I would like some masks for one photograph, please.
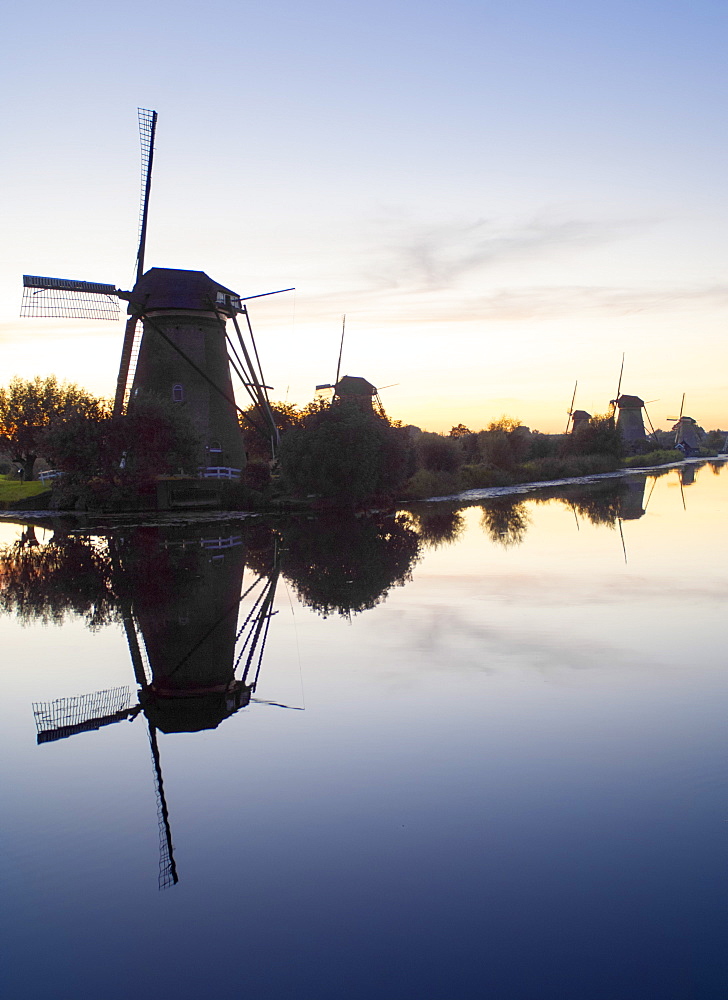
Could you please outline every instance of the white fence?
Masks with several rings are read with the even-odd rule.
[[[200,478],[209,479],[226,479],[231,480],[240,478],[242,470],[238,468],[213,466],[207,467],[198,467],[198,474]]]

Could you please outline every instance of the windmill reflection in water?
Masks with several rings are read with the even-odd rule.
[[[80,696],[33,704],[39,745],[142,716],[146,719],[155,780],[160,841],[159,889],[174,885],[178,880],[157,735],[215,729],[225,719],[255,701],[287,709],[293,707],[254,698],[267,641],[279,573],[278,551],[275,547],[266,572],[257,576],[251,585],[242,591],[246,552],[242,534],[225,536],[179,537],[155,528],[108,539],[109,554],[137,688],[119,687]],[[155,562],[162,566],[157,575],[151,572]]]

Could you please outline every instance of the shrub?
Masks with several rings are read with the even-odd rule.
[[[553,435],[534,432],[531,437],[529,452],[527,456],[528,459],[538,459],[556,456],[562,447],[564,435]]]
[[[458,476],[454,473],[434,472],[420,467],[409,479],[404,485],[401,492],[403,497],[413,499],[427,499],[433,497],[450,495],[459,491],[461,487]]]
[[[455,438],[447,437],[432,433],[422,433],[417,442],[417,451],[420,463],[425,469],[434,472],[454,472],[461,463],[461,453]]]
[[[402,429],[392,427],[374,414],[364,412],[352,405],[341,405],[326,408],[307,417],[303,425],[290,430],[282,440],[279,456],[285,482],[295,495],[317,495],[342,505],[357,504],[373,496],[394,494],[407,476],[409,447],[406,435]]]
[[[617,428],[613,419],[607,415],[596,415],[587,422],[578,426],[577,430],[563,438],[563,453],[582,456],[599,454],[612,456],[619,459],[624,453],[624,444],[621,433]]]
[[[137,485],[151,480],[159,474],[174,474],[180,471],[195,471],[199,461],[200,441],[190,418],[182,407],[149,394],[140,395],[135,400],[133,410],[121,417],[88,417],[79,415],[54,423],[45,433],[44,444],[49,460],[73,482],[83,483],[97,477],[109,485]]]
[[[495,469],[485,464],[475,464],[463,465],[460,471],[460,478],[461,488],[465,490],[512,484],[512,476],[501,470]]]
[[[258,460],[249,461],[243,473],[243,482],[245,486],[257,491],[263,491],[270,485],[271,477],[269,462],[257,459]]]
[[[623,465],[627,467],[639,467],[665,464],[682,461],[685,457],[682,451],[675,449],[660,449],[645,453],[624,458]]]
[[[516,455],[513,448],[510,432],[494,427],[478,433],[478,443],[480,455],[485,463],[498,469],[509,470],[513,468],[516,463]]]

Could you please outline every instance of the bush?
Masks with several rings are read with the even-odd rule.
[[[454,472],[461,463],[461,451],[455,437],[446,437],[432,433],[422,433],[417,442],[417,452],[420,465],[432,472]]]
[[[647,467],[653,465],[659,465],[683,461],[685,456],[683,452],[676,449],[660,449],[645,453],[624,458],[623,465],[627,467]]]
[[[288,488],[298,496],[316,495],[341,505],[356,504],[375,496],[394,495],[408,474],[409,446],[405,432],[373,414],[364,412],[353,405],[337,405],[309,415],[302,426],[292,428],[282,440],[279,455],[282,472]]]
[[[433,497],[450,495],[459,492],[461,488],[459,478],[455,473],[435,472],[420,467],[409,479],[404,485],[401,491],[403,497],[411,499],[425,499]]]
[[[612,417],[605,415],[596,415],[587,422],[578,426],[577,430],[563,438],[564,446],[563,451],[565,455],[571,454],[583,456],[600,454],[620,458],[624,453],[624,444],[621,433],[617,428]]]
[[[535,482],[592,475],[617,470],[621,465],[620,461],[612,456],[606,455],[591,454],[582,456],[567,456],[560,458],[547,458],[530,461],[524,464],[522,468],[522,481],[530,481]]]
[[[461,488],[465,490],[498,486],[510,485],[514,478],[504,471],[493,468],[485,464],[480,463],[461,466],[460,475]]]
[[[706,433],[704,441],[702,443],[705,447],[714,452],[722,452],[725,450],[726,440],[728,436],[728,432],[721,430],[711,430]]]
[[[44,434],[44,449],[53,465],[75,483],[86,483],[95,478],[112,485],[138,485],[152,480],[158,475],[195,472],[199,462],[200,442],[190,418],[182,407],[152,395],[140,395],[135,400],[133,409],[127,415],[118,417],[87,417],[79,414],[63,421],[56,421]]]
[[[564,435],[553,435],[534,432],[531,437],[528,459],[537,459],[557,456],[560,450],[563,450],[563,443]]]
[[[256,491],[261,492],[269,487],[271,480],[270,464],[266,461],[257,459],[248,462],[243,474],[243,481],[244,485]]]
[[[526,458],[531,448],[531,435],[527,428],[517,425],[509,430],[496,425],[492,425],[488,430],[482,431],[478,434],[478,448],[484,462],[497,469],[506,470],[511,470]]]

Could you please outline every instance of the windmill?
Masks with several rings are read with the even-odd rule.
[[[345,332],[346,315],[342,321],[342,329],[336,374],[334,382],[320,384],[315,387],[317,392],[324,390],[333,390],[331,405],[339,405],[344,403],[354,405],[365,412],[372,412],[375,407],[380,411],[384,410],[379,394],[380,390],[366,379],[362,377],[346,375],[340,378],[341,364]],[[394,383],[381,388],[390,388],[397,383]]]
[[[138,108],[142,158],[142,183],[135,285],[127,292],[111,284],[24,274],[21,316],[117,320],[120,312],[119,300],[129,303],[114,402],[114,415],[121,415],[139,393],[151,393],[186,406],[206,450],[202,474],[222,478],[239,478],[246,460],[238,413],[270,441],[273,453],[279,441],[246,302],[278,291],[243,297],[209,277],[206,272],[154,267],[145,271],[145,254],[158,112]],[[232,372],[256,406],[257,419],[244,413],[234,398]],[[231,320],[235,335],[229,334],[226,321]],[[237,319],[244,318],[245,334]]]
[[[570,405],[567,411],[567,419],[565,433],[569,433],[569,429],[571,426],[571,433],[577,432],[579,428],[588,423],[592,415],[586,411],[581,409],[574,409],[574,405],[578,383],[578,379],[575,383]]]
[[[694,418],[684,415],[685,392],[683,393],[678,417],[667,417],[668,420],[676,421],[672,429],[675,434],[675,440],[674,445],[676,449],[682,451],[685,457],[697,457],[700,453],[700,441],[704,433]]]
[[[168,805],[164,785],[158,733],[168,734],[213,729],[241,709],[255,702],[282,708],[295,707],[255,698],[271,620],[279,571],[279,554],[276,549],[269,572],[257,576],[241,595],[245,553],[241,535],[192,537],[161,531],[152,546],[153,536],[142,534],[135,552],[123,538],[109,540],[112,565],[137,691],[123,686],[77,697],[33,704],[38,744],[45,744],[144,715],[146,721],[155,783],[160,845],[159,888],[166,888],[178,882]],[[199,572],[185,574],[180,594],[174,594],[174,601],[150,606],[144,580],[135,557],[144,552],[148,570],[151,566],[150,551],[156,565],[168,552],[179,559],[188,550],[194,555]],[[240,606],[248,608],[241,623]]]
[[[645,401],[638,396],[621,394],[621,387],[625,357],[623,352],[616,396],[610,402],[610,415],[613,421],[616,413],[616,427],[621,433],[622,438],[628,449],[637,450],[647,437],[642,411],[647,420],[654,440],[658,442],[657,435],[648,414]]]

